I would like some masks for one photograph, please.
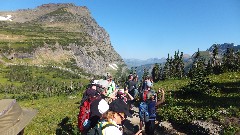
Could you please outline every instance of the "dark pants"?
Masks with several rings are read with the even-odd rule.
[[[155,120],[150,120],[147,122],[145,122],[145,133],[148,135],[154,135],[155,125]]]

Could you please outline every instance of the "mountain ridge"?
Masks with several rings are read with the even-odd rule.
[[[14,11],[4,11],[0,12],[0,16],[12,15],[11,16],[12,21],[0,21],[0,52],[2,56],[7,58],[10,63],[19,63],[19,61],[30,64],[38,63],[41,64],[56,64],[66,66],[65,63],[70,63],[75,67],[83,69],[88,73],[100,75],[106,74],[106,73],[116,69],[111,68],[110,64],[116,64],[126,70],[125,64],[120,55],[116,52],[111,44],[110,37],[104,28],[98,25],[87,7],[77,6],[71,3],[59,3],[57,4],[51,3],[49,4],[44,4],[33,9],[22,9]],[[60,58],[57,61],[54,57]]]
[[[124,59],[129,69],[131,69],[131,67],[135,67],[137,73],[139,77],[142,77],[144,69],[146,69],[150,74],[155,63],[162,64],[163,67],[164,63],[165,61],[166,63],[166,59],[162,58],[163,60],[163,62],[153,61],[155,62],[144,64],[143,60],[136,59],[132,58],[133,59]],[[221,44],[214,44],[209,47],[206,51],[200,51],[200,55],[206,59],[207,60],[209,60],[212,56],[214,46],[217,45],[218,48],[219,58],[222,58],[228,47],[229,48],[233,48],[235,52],[236,51],[240,50],[240,45],[234,45],[234,43],[225,43]],[[196,53],[196,52],[190,55],[188,54],[184,54],[183,56],[183,60],[185,64],[185,70],[187,70],[191,67],[194,57]],[[137,66],[133,66],[135,62],[139,64]],[[150,59],[156,59],[154,58],[150,58],[146,60],[144,61],[146,61]]]

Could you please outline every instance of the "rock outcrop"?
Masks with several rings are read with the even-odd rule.
[[[48,54],[38,53],[41,48],[52,49],[52,51],[47,51],[44,53],[50,53],[55,54],[64,52],[59,50],[63,49],[67,54],[64,62],[74,59],[75,60],[74,64],[88,73],[100,75],[104,74],[110,70],[116,70],[109,67],[109,64],[115,64],[125,68],[125,64],[121,57],[114,49],[111,43],[109,34],[105,30],[105,29],[98,25],[94,18],[92,17],[90,12],[87,7],[77,6],[68,3],[66,4],[45,4],[33,9],[23,9],[15,11],[4,12],[0,12],[0,16],[11,15],[11,22],[0,22],[1,31],[0,32],[0,45],[1,53],[8,58],[11,58],[12,62],[16,62],[15,59],[20,59],[29,58],[33,61],[38,61],[37,59],[44,59],[39,61],[46,61],[44,56],[38,56],[42,54],[48,56]],[[61,60],[57,61],[51,61],[63,64]],[[28,61],[30,65],[32,63]]]

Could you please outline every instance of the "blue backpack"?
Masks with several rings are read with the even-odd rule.
[[[156,107],[155,109],[156,102],[154,101],[147,101],[145,102],[141,102],[139,108],[139,116],[141,121],[148,122],[150,120],[155,120],[156,118]]]

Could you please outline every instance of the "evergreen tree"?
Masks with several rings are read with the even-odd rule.
[[[234,56],[234,52],[232,48],[227,48],[227,50],[223,57],[223,67],[225,72],[228,71],[234,71],[234,66],[235,64],[234,61],[235,63],[234,58],[235,60]]]
[[[194,77],[197,72],[201,72],[205,74],[206,74],[205,69],[205,60],[201,55],[200,57],[200,53],[199,48],[195,55],[193,59],[194,59],[192,66],[190,70],[189,75],[190,78]]]
[[[168,76],[169,79],[174,77],[175,72],[174,71],[173,59],[172,56],[169,60],[169,78]]]
[[[213,73],[213,69],[211,60],[208,60],[208,63],[206,67],[206,73],[208,74],[212,74]]]
[[[144,72],[142,78],[142,80],[146,80],[145,79],[149,74],[148,70],[145,68],[144,67]]]
[[[136,71],[137,67],[131,67],[130,75],[131,74],[136,74]]]
[[[212,58],[210,62],[211,63],[208,63],[207,69],[210,73],[208,74],[214,73],[215,74],[219,74],[223,72],[222,69],[220,61],[218,57],[218,47],[215,43],[214,46],[214,50],[213,48]],[[211,68],[213,69],[210,69]]]
[[[183,56],[183,52],[181,52],[181,54],[178,60],[178,70],[177,68],[178,74],[178,78],[183,78],[184,76],[184,67]]]
[[[159,72],[160,70],[159,74],[160,72],[159,80],[163,80],[163,68],[161,64],[159,65],[160,67]]]
[[[180,57],[179,55],[179,51],[175,51],[174,57],[169,58],[169,53],[168,55],[168,59],[167,57],[166,62],[161,73],[161,79],[168,79],[172,78],[173,79],[180,78],[184,77],[184,66],[183,57],[183,53],[182,51]]]
[[[190,71],[190,77],[189,75],[190,79],[189,88],[185,90],[192,91],[194,91],[207,94],[210,92],[210,82],[208,78],[207,79],[207,74],[205,70],[206,70],[205,67],[205,62],[204,64],[205,60],[200,56],[199,48],[198,51],[195,55],[193,64]]]
[[[218,58],[217,59],[218,55],[218,47],[215,43],[214,47],[212,57],[213,55],[213,66],[217,66],[218,64],[218,60],[217,62]]]
[[[170,62],[169,53],[168,55],[168,59],[167,57],[166,62],[163,68],[163,76],[162,74],[163,79],[169,79],[170,77]]]
[[[172,61],[172,71],[171,69],[172,74],[172,78],[177,78],[178,74],[178,70],[177,72],[178,68],[178,64],[179,56],[179,51],[177,52],[175,51],[174,57]]]
[[[235,61],[234,64],[235,62],[236,71],[240,71],[240,50],[238,50],[235,54]]]
[[[154,65],[151,75],[152,73],[152,77],[154,82],[158,82],[160,79],[160,69],[159,64],[155,63],[155,65]]]

